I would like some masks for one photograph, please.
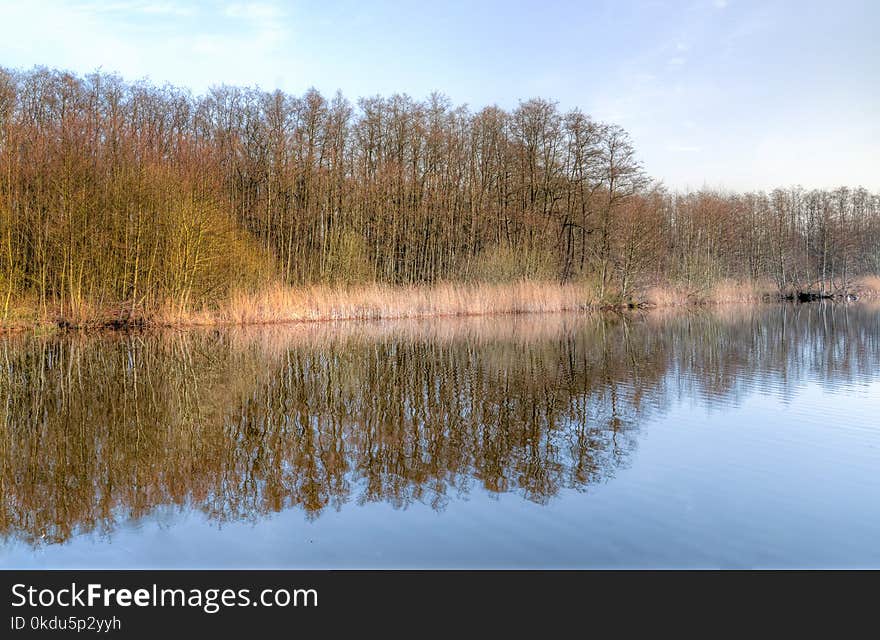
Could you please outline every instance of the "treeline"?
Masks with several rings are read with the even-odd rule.
[[[96,73],[82,77],[39,67],[27,72],[0,70],[0,306],[5,318],[15,300],[28,299],[36,307],[74,314],[84,306],[114,307],[128,314],[166,304],[182,309],[280,280],[290,284],[418,283],[534,279],[587,282],[599,300],[632,298],[644,286],[671,283],[694,291],[725,278],[773,281],[779,289],[844,289],[855,275],[880,272],[880,196],[859,188],[830,191],[781,189],[768,194],[671,193],[645,175],[628,134],[616,125],[597,122],[578,110],[561,113],[554,102],[532,98],[509,112],[493,106],[475,112],[436,93],[421,102],[404,95],[363,98],[354,105],[339,94],[329,100],[313,89],[300,96],[223,86],[197,97],[180,88],[126,82],[114,75]]]

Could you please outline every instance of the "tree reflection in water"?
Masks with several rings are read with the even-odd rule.
[[[438,509],[477,486],[489,492],[513,492],[542,504],[564,489],[582,489],[611,478],[632,456],[639,427],[654,413],[688,396],[707,404],[735,402],[757,389],[784,395],[807,378],[833,385],[870,377],[880,358],[880,313],[868,306],[770,305],[711,312],[652,313],[644,316],[563,315],[375,324],[319,325],[271,328],[57,337],[9,336],[0,340],[0,533],[34,544],[61,542],[84,531],[111,532],[117,523],[142,517],[161,504],[201,510],[215,521],[252,519],[297,506],[311,518],[348,504],[384,501],[402,509],[417,500]]]

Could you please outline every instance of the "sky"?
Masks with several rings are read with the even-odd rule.
[[[191,88],[196,94],[221,83],[300,93],[313,86],[329,97],[339,88],[348,98],[400,92],[420,99],[437,90],[475,110],[491,104],[514,109],[519,101],[538,96],[556,100],[564,111],[577,106],[597,119],[618,124],[629,130],[646,171],[671,188],[748,190],[800,184],[808,188],[848,185],[880,190],[880,0],[719,0],[441,1],[185,2],[178,0],[38,1],[0,0],[0,66],[21,70],[41,65],[83,73],[99,70]]]

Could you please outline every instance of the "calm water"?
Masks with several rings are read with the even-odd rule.
[[[581,315],[50,338],[16,336],[0,338],[0,567],[880,567],[880,310],[872,306],[815,305],[753,307],[630,317]]]

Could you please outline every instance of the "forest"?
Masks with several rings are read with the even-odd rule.
[[[245,308],[251,321],[293,317],[277,307],[297,306],[299,317],[388,316],[534,309],[532,294],[559,308],[722,299],[721,290],[732,298],[858,295],[880,274],[880,195],[857,186],[825,190],[784,187],[768,192],[674,192],[646,174],[629,134],[616,124],[599,122],[577,109],[563,113],[555,102],[539,98],[524,100],[515,108],[457,106],[438,92],[420,101],[403,94],[347,100],[340,92],[329,98],[312,89],[299,96],[231,86],[214,87],[204,95],[98,72],[83,77],[45,67],[22,71],[0,68],[0,323],[47,321],[63,324],[199,319],[243,320]]]

